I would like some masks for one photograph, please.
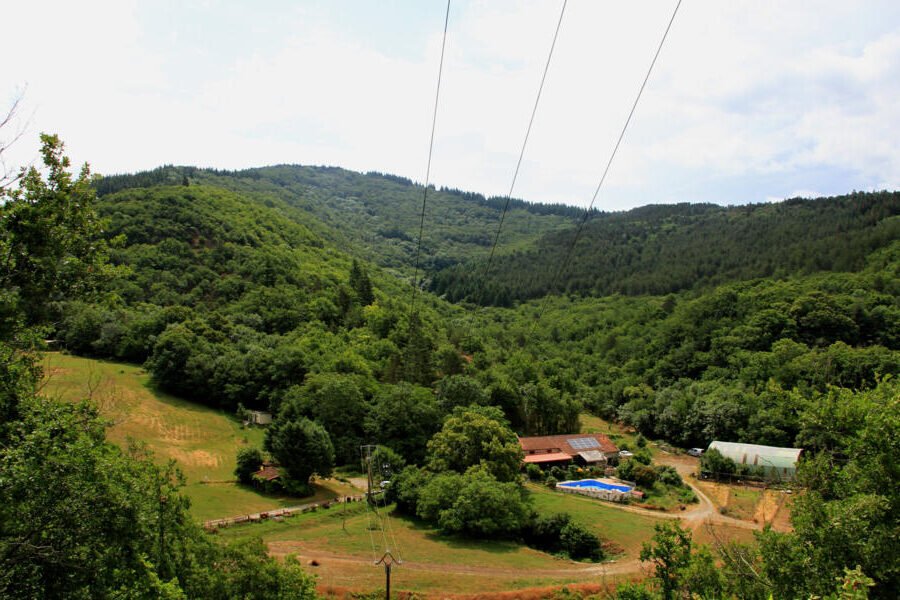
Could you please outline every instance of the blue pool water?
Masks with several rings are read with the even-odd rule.
[[[609,490],[615,490],[628,493],[631,489],[631,487],[623,485],[619,485],[611,484],[594,479],[586,479],[584,480],[560,483],[559,487],[584,488],[593,488]]]

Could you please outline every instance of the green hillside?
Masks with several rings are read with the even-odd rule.
[[[150,172],[104,178],[97,185],[100,196],[122,189],[159,185],[175,185],[186,181],[225,188],[264,204],[280,203],[292,209],[291,217],[313,227],[326,238],[358,255],[403,274],[410,274],[414,268],[424,191],[422,186],[404,178],[380,173],[362,174],[338,168],[289,165],[281,165],[238,171],[218,171],[181,167],[164,167]],[[433,188],[428,193],[420,266],[427,272],[486,255],[492,244],[506,198],[486,198],[480,194]],[[545,233],[570,226],[581,214],[582,210],[562,205],[531,204],[513,198],[504,223],[500,252],[509,252],[529,245]]]
[[[862,268],[868,255],[900,238],[900,193],[879,192],[810,200],[797,199],[778,203],[729,207],[690,204],[647,206],[623,213],[599,215],[586,223],[564,271],[562,265],[575,236],[575,229],[547,234],[533,246],[499,257],[485,282],[479,263],[450,267],[434,275],[432,290],[453,301],[466,300],[492,304],[507,304],[513,301],[541,297],[549,293],[574,293],[584,296],[663,294],[758,278],[782,278],[825,271],[854,272]]]

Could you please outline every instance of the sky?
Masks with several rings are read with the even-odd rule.
[[[222,2],[207,0],[32,2],[6,5],[0,40],[0,109],[23,96],[16,120],[0,131],[0,143],[24,129],[24,135],[3,155],[9,165],[36,161],[39,132],[59,133],[75,163],[89,161],[94,172],[108,175],[172,164],[235,169],[276,164],[333,165],[359,171],[382,171],[424,182],[446,4],[445,0],[293,1]],[[606,211],[654,203],[695,202],[738,204],[900,187],[900,2],[684,0],[595,206]],[[569,0],[513,196],[536,202],[589,204],[677,0],[632,1]],[[435,185],[504,196],[510,186],[563,0],[452,0],[430,179]]]

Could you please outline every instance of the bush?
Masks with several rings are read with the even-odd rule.
[[[626,460],[621,462],[617,468],[617,474],[619,478],[625,480],[630,481],[634,481],[634,472],[636,463],[632,460]]]
[[[545,480],[545,484],[548,488],[553,489],[555,489],[557,485],[558,481],[555,477],[551,475]]]
[[[656,482],[658,478],[656,469],[650,466],[637,464],[634,469],[633,476],[637,485],[646,488],[651,488]]]
[[[256,448],[249,447],[240,449],[237,454],[237,465],[234,474],[241,483],[248,484],[252,483],[252,475],[259,470],[263,463],[263,456],[260,450]]]
[[[679,473],[671,466],[657,466],[658,481],[668,486],[683,487],[684,485],[683,481]]]
[[[576,560],[586,559],[591,560],[598,560],[602,558],[602,554],[600,541],[598,537],[577,523],[569,522],[562,530],[560,534],[561,545],[563,550],[568,554],[571,559]]]
[[[528,479],[532,481],[539,481],[544,479],[544,473],[538,465],[534,464],[528,464],[525,469]]]
[[[599,538],[572,520],[570,515],[566,513],[557,513],[544,517],[533,515],[531,523],[523,530],[523,538],[530,547],[550,553],[564,553],[574,560],[586,559],[597,560],[602,557],[601,545]]]

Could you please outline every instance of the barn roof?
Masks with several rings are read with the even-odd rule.
[[[595,450],[605,453],[615,453],[619,450],[605,434],[570,434],[566,435],[523,437],[519,438],[520,445],[526,453],[536,451],[552,451],[565,453],[571,457],[581,452]]]
[[[589,450],[587,451],[583,451],[578,453],[585,462],[588,463],[606,462],[607,458],[603,452],[596,450]]]
[[[776,447],[742,443],[714,441],[709,445],[709,450],[716,449],[724,456],[731,459],[736,463],[767,468],[784,468],[795,469],[802,449]]]
[[[279,468],[273,465],[268,464],[262,466],[259,471],[256,472],[252,475],[256,478],[266,481],[271,481],[280,478],[280,472]]]
[[[572,457],[566,453],[558,452],[549,452],[551,453],[546,453],[527,455],[523,458],[525,463],[545,463],[550,462],[571,461]]]

